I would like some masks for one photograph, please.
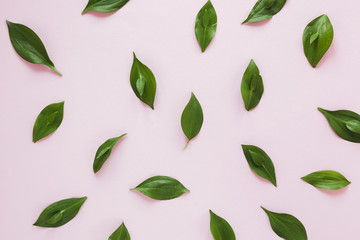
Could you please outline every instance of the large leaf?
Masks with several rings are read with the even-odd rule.
[[[122,223],[120,227],[116,229],[108,239],[109,240],[131,240],[130,235],[124,223]]]
[[[311,65],[315,68],[320,61],[331,45],[333,38],[334,34],[333,27],[327,15],[321,15],[309,23],[306,27],[303,34],[303,46],[305,55]]]
[[[156,91],[156,81],[154,76],[151,70],[145,65],[139,61],[134,52],[133,56],[134,58],[132,67],[130,75],[130,83],[133,90],[136,96],[143,102],[149,106],[153,109],[154,109],[154,102]]]
[[[258,68],[254,61],[252,60],[251,60],[243,76],[241,84],[241,92],[242,96],[245,106],[246,110],[249,111],[256,107],[259,103],[261,98],[264,91],[263,81]]]
[[[61,124],[63,119],[64,103],[65,102],[62,102],[58,103],[50,104],[41,111],[36,120],[33,129],[33,141],[34,143],[56,131]]]
[[[197,40],[201,47],[202,52],[204,52],[212,40],[216,32],[217,24],[217,15],[215,10],[210,0],[201,8],[196,17],[195,24],[195,33]]]
[[[37,220],[34,224],[36,226],[53,228],[62,226],[72,220],[77,214],[83,204],[88,197],[84,197],[82,198],[72,198],[59,201],[52,204],[45,208],[42,212]]]
[[[243,151],[247,161],[251,169],[259,176],[270,181],[275,186],[277,186],[276,179],[275,171],[273,163],[269,156],[260,148],[255,146],[249,145],[242,145]]]
[[[258,0],[249,14],[247,18],[242,24],[249,23],[258,22],[272,18],[275,15],[282,9],[286,2],[286,0]]]
[[[88,4],[87,5],[83,11],[83,14],[88,11],[94,11],[101,12],[105,13],[112,12],[116,11],[123,7],[129,0],[89,0]]]
[[[212,234],[214,238],[214,240],[234,240],[236,239],[235,234],[232,228],[228,222],[224,219],[214,213],[210,210],[210,218],[211,216],[210,223],[210,229]]]
[[[324,170],[326,171],[319,171],[311,173],[301,178],[302,179],[313,186],[317,188],[329,190],[336,190],[341,189],[345,187],[350,184],[350,183],[343,175],[338,172],[329,170]]]
[[[173,178],[166,176],[155,176],[146,180],[131,190],[137,190],[144,194],[145,195],[153,199],[160,200],[168,200],[176,198],[187,192],[189,192],[189,190],[182,185],[179,181]]]
[[[31,63],[37,64],[41,64],[45,65],[49,67],[53,70],[60,75],[62,75],[55,67],[54,63],[50,59],[48,55],[44,45],[41,40],[35,32],[26,26],[21,24],[14,23],[9,21],[6,21],[8,28],[10,39],[13,46],[16,52],[25,60]]]
[[[199,102],[193,93],[191,93],[191,97],[188,103],[184,109],[181,118],[181,126],[183,131],[188,140],[186,147],[192,138],[193,139],[200,132],[203,122],[203,113],[202,108]]]
[[[121,138],[128,134],[126,134],[121,135],[121,136],[109,139],[102,144],[98,149],[96,153],[93,165],[93,169],[94,173],[97,173],[101,168],[105,162],[109,157],[113,148],[120,138]]]
[[[272,228],[275,233],[280,237],[287,240],[308,240],[306,230],[303,225],[298,219],[293,216],[288,214],[271,212],[263,207],[260,207],[267,213]]]
[[[336,134],[343,139],[351,142],[360,143],[360,115],[354,112],[347,110],[343,110],[331,111],[320,108],[318,108],[320,112],[322,112],[327,119],[330,125]]]

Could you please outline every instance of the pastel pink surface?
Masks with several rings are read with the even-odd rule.
[[[209,209],[227,220],[232,226],[238,239],[273,240],[279,239],[272,231],[268,220],[260,205],[272,211],[289,213],[300,219],[305,226],[310,240],[359,240],[360,236],[358,229],[360,188],[360,145],[344,141],[335,135],[317,107],[333,110],[346,108],[360,113],[358,72],[360,46],[358,42],[360,35],[357,10],[360,6],[359,1],[288,1],[283,10],[271,20],[261,24],[241,25],[256,1],[212,1],[218,16],[218,28],[214,39],[205,53],[201,53],[194,34],[195,16],[206,1],[132,0],[115,14],[81,13],[88,1],[3,0],[0,10],[0,113],[0,146],[0,186],[1,192],[0,239],[19,240],[106,239],[124,221],[133,239],[170,240],[207,240],[212,238],[209,228]],[[16,54],[9,40],[5,19],[27,25],[40,36],[57,68],[64,74],[62,78],[45,67],[27,63]],[[302,33],[307,23],[322,14],[327,14],[333,24],[335,33],[333,45],[315,70],[309,65],[302,51]],[[72,221],[60,228],[48,229],[31,226],[46,206],[63,198],[89,196],[80,212]],[[169,175],[181,181],[191,192],[171,201],[154,201],[129,190],[147,178],[155,175]],[[158,86],[154,111],[139,101],[130,87],[129,76],[132,63],[132,52],[154,72]],[[249,113],[244,108],[239,88],[242,75],[251,58],[257,63],[264,81],[265,91],[259,106]],[[33,124],[38,114],[46,105],[65,100],[64,122],[53,135],[35,144],[31,140]],[[242,152],[241,144],[254,144],[265,150],[274,162],[279,188],[257,178],[250,170]],[[183,151],[186,141],[180,126],[181,113],[189,99],[193,90],[204,109],[204,123],[200,134]],[[302,181],[301,177],[311,172],[326,169],[339,171],[353,183],[346,189],[336,192],[320,191]],[[97,175],[92,173],[92,164],[96,150],[106,139],[125,133],[129,133],[114,149],[111,156]]]

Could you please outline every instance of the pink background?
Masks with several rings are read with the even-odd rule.
[[[209,228],[209,208],[226,219],[232,226],[238,239],[257,240],[279,240],[271,228],[268,219],[260,205],[274,211],[293,214],[303,222],[310,240],[360,240],[359,220],[360,180],[360,145],[342,140],[334,134],[324,117],[316,110],[318,106],[332,110],[345,108],[360,113],[359,94],[359,46],[358,1],[312,0],[288,1],[283,10],[270,21],[252,25],[240,25],[256,2],[252,0],[234,1],[212,0],[218,16],[217,34],[203,55],[194,36],[195,16],[206,0],[132,0],[118,12],[111,14],[91,13],[80,15],[88,1],[2,0],[0,11],[0,113],[0,162],[0,184],[1,190],[0,239],[20,240],[106,239],[124,221],[133,239],[184,240],[212,240]],[[50,57],[64,76],[60,77],[45,67],[27,63],[18,56],[10,44],[5,19],[27,25],[34,30],[44,42]],[[333,44],[316,70],[308,64],[302,50],[302,33],[307,23],[324,13],[328,15],[334,27],[335,33]],[[167,175],[179,179],[192,192],[172,201],[154,201],[128,190],[147,178],[155,175]],[[80,212],[72,221],[60,228],[49,229],[32,226],[43,209],[51,203],[65,198],[89,196]],[[132,63],[132,52],[154,72],[158,86],[154,111],[139,101],[130,87],[129,76]],[[240,92],[240,83],[244,70],[252,57],[257,63],[264,81],[265,91],[259,106],[251,112],[245,111]],[[64,121],[53,135],[36,144],[32,143],[32,128],[37,115],[46,105],[65,100]],[[254,144],[265,150],[274,162],[278,181],[278,188],[259,178],[250,170],[242,152],[241,144]],[[184,151],[186,141],[180,126],[181,113],[189,99],[191,90],[195,93],[204,110],[204,123],[200,133]],[[303,182],[299,178],[315,170],[337,170],[353,182],[348,188],[334,192],[321,191]],[[112,155],[97,175],[92,173],[92,165],[96,149],[106,140],[126,132],[129,134],[114,148]]]

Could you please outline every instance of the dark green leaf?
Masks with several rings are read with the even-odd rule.
[[[202,52],[204,52],[212,40],[215,34],[217,26],[217,15],[215,10],[210,0],[201,8],[196,17],[195,26],[195,33],[197,40],[201,47]]]
[[[250,145],[242,145],[243,151],[249,165],[252,170],[259,176],[270,181],[275,186],[277,186],[276,182],[276,178],[274,166],[272,161],[270,158],[263,150],[258,147]]]
[[[269,211],[265,208],[261,207],[266,213],[267,214],[272,228],[275,233],[280,237],[287,240],[307,240],[307,234],[305,229],[303,225],[298,219],[291,215],[282,213],[277,213]]]
[[[124,6],[129,0],[89,0],[89,1],[82,13],[84,14],[86,12],[91,10],[92,11],[102,12],[104,13],[113,12],[118,10]]]
[[[9,21],[6,21],[8,28],[10,39],[13,46],[15,50],[22,58],[31,63],[38,64],[42,64],[47,66],[60,75],[62,75],[55,67],[54,63],[50,59],[48,55],[44,45],[41,40],[36,33],[29,28],[21,24],[13,23]]]
[[[93,169],[94,173],[97,173],[101,168],[110,155],[112,150],[114,146],[118,141],[118,140],[126,135],[128,134],[126,134],[121,135],[121,136],[109,139],[102,144],[98,149],[96,153],[93,165]]]
[[[320,112],[322,112],[327,119],[330,125],[337,135],[345,140],[352,142],[360,143],[360,115],[354,112],[347,110],[343,110],[331,111],[320,108],[318,108]]]
[[[131,86],[134,92],[139,99],[153,109],[154,109],[154,105],[153,107],[156,91],[156,81],[154,76],[151,70],[137,59],[135,53],[134,54],[134,58],[132,67],[130,75],[130,80]]]
[[[187,145],[188,144],[190,140],[194,138],[199,133],[203,123],[203,112],[201,106],[199,102],[193,93],[191,93],[191,97],[188,103],[183,111],[181,118],[181,126],[184,133],[188,139]]]
[[[189,192],[189,190],[184,187],[179,181],[173,178],[166,176],[155,176],[146,180],[131,190],[137,190],[144,194],[145,195],[153,199],[160,200],[168,200],[176,198],[187,192]]]
[[[249,111],[256,107],[260,101],[261,98],[264,91],[263,81],[258,68],[254,61],[252,60],[251,60],[243,76],[241,86],[241,92],[242,96],[245,106],[246,110]]]
[[[84,197],[82,198],[72,198],[59,201],[52,204],[45,208],[42,212],[37,220],[34,224],[36,226],[53,228],[62,226],[72,220],[77,214],[83,204],[88,197]]]
[[[249,23],[258,22],[272,18],[275,15],[282,9],[286,2],[286,0],[258,0],[245,21],[241,24]]]
[[[63,118],[64,102],[50,104],[41,111],[36,120],[34,125],[33,132],[33,141],[34,143],[43,138],[49,135],[58,129],[62,122]]]
[[[116,229],[116,231],[110,236],[108,240],[131,240],[130,235],[124,223],[122,223],[120,227]]]
[[[305,29],[303,35],[303,46],[305,55],[311,65],[315,68],[329,48],[333,40],[333,36],[334,34],[332,25],[327,15],[322,15],[315,19],[308,24]]]
[[[314,172],[303,177],[301,179],[312,185],[317,188],[329,190],[337,190],[345,187],[351,183],[343,176],[343,175],[338,172],[329,170],[325,171],[320,171]]]
[[[214,240],[234,240],[236,239],[235,234],[232,228],[228,222],[224,219],[220,217],[214,213],[210,210],[210,218],[211,216],[210,225],[210,229],[212,234],[214,238]]]

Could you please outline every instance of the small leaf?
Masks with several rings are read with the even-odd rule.
[[[212,40],[216,32],[217,24],[217,15],[215,10],[210,0],[201,8],[196,17],[195,24],[195,33],[197,40],[201,47],[201,51],[204,52]]]
[[[277,186],[276,179],[275,171],[273,163],[269,156],[261,149],[258,147],[250,145],[242,145],[243,151],[246,159],[251,169],[259,176],[270,181],[275,187]]]
[[[360,143],[360,133],[359,129],[360,125],[359,123],[360,119],[360,115],[354,112],[347,110],[343,110],[331,111],[320,108],[317,109],[321,112],[322,112],[327,119],[330,125],[336,134],[343,139],[351,142]]]
[[[83,14],[88,11],[93,11],[105,13],[112,12],[116,11],[123,7],[129,0],[89,0],[89,1],[82,13]]]
[[[61,124],[63,119],[64,103],[65,102],[62,102],[58,103],[50,104],[41,111],[36,120],[34,125],[33,132],[33,141],[34,143],[56,131]]]
[[[181,118],[181,126],[183,131],[185,135],[188,139],[187,145],[190,141],[190,140],[197,136],[201,129],[203,122],[203,112],[201,106],[199,102],[193,93],[191,93],[191,97],[188,103],[183,111]]]
[[[156,91],[156,81],[154,76],[151,70],[137,59],[135,53],[134,54],[134,59],[130,75],[130,83],[133,90],[136,96],[143,102],[149,106],[153,109],[154,109],[154,105],[153,107]]]
[[[130,235],[124,223],[122,223],[120,227],[116,229],[108,239],[109,240],[131,240]]]
[[[286,0],[258,0],[249,14],[247,18],[247,19],[241,24],[258,22],[272,18],[275,15],[282,9],[286,2]]]
[[[168,200],[176,198],[187,192],[189,192],[189,190],[182,185],[179,181],[173,178],[166,176],[155,176],[146,180],[131,190],[137,190],[144,194],[145,195],[153,199],[160,200]]]
[[[317,188],[329,190],[336,190],[341,189],[345,187],[351,183],[343,176],[343,175],[338,172],[329,170],[325,171],[320,171],[314,172],[303,177],[301,179],[305,181],[313,186]]]
[[[246,110],[249,111],[256,107],[259,103],[261,98],[264,91],[263,81],[258,68],[254,61],[252,60],[251,60],[243,76],[241,84],[241,92],[242,96],[245,106]]]
[[[9,21],[6,21],[8,28],[10,39],[13,46],[16,52],[25,60],[31,63],[38,64],[46,65],[47,66],[60,75],[62,75],[55,67],[54,63],[50,59],[48,55],[44,45],[41,40],[35,32],[26,26],[21,24],[13,23]]]
[[[271,212],[263,207],[260,207],[267,213],[272,228],[275,233],[280,237],[287,240],[307,240],[307,234],[305,229],[303,225],[298,219],[293,216],[288,214]]]
[[[45,208],[42,212],[37,220],[34,224],[35,226],[52,228],[59,227],[67,223],[73,219],[77,214],[83,204],[88,197],[84,197],[82,198],[72,198],[59,201],[52,204]]]
[[[211,216],[210,225],[210,229],[212,234],[214,238],[214,240],[234,240],[236,239],[235,234],[232,228],[228,222],[224,219],[220,217],[214,213],[210,210],[210,218]]]
[[[333,38],[334,33],[333,31],[333,27],[327,15],[322,15],[315,19],[308,24],[305,29],[303,35],[303,46],[305,55],[311,65],[315,68],[320,61],[331,45]]]
[[[121,138],[128,134],[126,134],[121,135],[121,136],[109,139],[102,144],[98,149],[96,153],[93,165],[93,169],[94,173],[97,173],[101,168],[110,155],[113,148],[120,138]]]

